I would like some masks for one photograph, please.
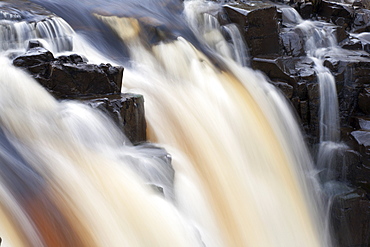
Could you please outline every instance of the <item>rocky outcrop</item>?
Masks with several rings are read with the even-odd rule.
[[[146,141],[146,124],[144,110],[144,100],[142,95],[125,93],[123,94],[112,95],[89,99],[82,100],[87,104],[94,108],[98,109],[108,114],[118,125],[123,131],[132,143],[136,144],[141,143]]]
[[[360,190],[356,190],[337,195],[333,199],[331,210],[332,221],[331,226],[334,238],[334,246],[352,247],[357,246],[369,246],[370,242],[370,201],[366,195],[366,192]]]
[[[286,4],[291,4],[300,14],[303,19],[321,20],[324,32],[335,34],[338,44],[343,50],[339,51],[327,49],[323,55],[323,65],[331,72],[335,79],[338,96],[342,143],[337,144],[336,151],[331,158],[324,166],[331,166],[320,171],[320,177],[337,181],[355,189],[340,192],[333,200],[331,211],[331,221],[334,239],[334,245],[340,247],[360,247],[369,246],[370,232],[370,126],[370,35],[365,32],[370,32],[370,10],[363,8],[363,1],[350,4],[325,1],[280,1]],[[268,2],[259,2],[233,1],[223,8],[230,21],[238,25],[243,34],[250,51],[251,67],[264,73],[269,79],[290,101],[297,112],[313,151],[318,150],[319,130],[320,89],[314,62],[306,55],[305,48],[306,39],[300,30],[295,27],[301,20],[284,6]],[[228,19],[224,17],[223,22]],[[258,18],[263,16],[263,20]]]
[[[93,65],[95,64],[87,64],[82,57],[75,54],[73,55],[54,58],[51,52],[41,47],[35,47],[30,49],[24,54],[14,59],[13,64],[18,67],[21,67],[29,71],[33,76],[42,85],[52,94],[58,98],[71,98],[97,95],[115,94],[119,94],[121,89],[123,69],[123,67],[114,67],[109,64]]]
[[[121,94],[122,78],[124,68],[119,66],[113,66],[109,64],[104,64],[96,65],[87,63],[86,59],[76,54],[65,56],[60,56],[55,58],[51,52],[42,47],[40,43],[32,41],[30,42],[28,51],[24,54],[17,57],[12,61],[14,65],[24,69],[29,73],[47,90],[58,99],[77,99],[81,100],[85,103],[104,112],[110,116],[122,130],[128,138],[134,145],[146,141],[146,125],[144,113],[144,101],[142,95],[128,94]]]
[[[276,7],[262,2],[256,2],[256,5],[249,5],[245,4],[238,8],[231,6],[225,6],[224,10],[227,14],[231,22],[238,24],[241,30],[249,49],[250,55],[253,56],[263,55],[280,54],[281,50],[279,36],[278,13]]]

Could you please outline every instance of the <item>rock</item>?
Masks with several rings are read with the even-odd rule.
[[[25,54],[18,57],[13,60],[13,65],[17,66],[18,67],[30,68],[44,64],[54,61],[54,57],[52,53],[44,48],[42,47],[35,47],[30,49],[25,53]]]
[[[353,21],[353,17],[355,12],[351,5],[350,4],[338,3],[336,2],[322,1],[320,8],[317,13],[322,18],[346,29],[350,29],[352,25]]]
[[[144,142],[136,146],[135,149],[136,151],[141,153],[141,157],[132,157],[133,161],[130,165],[132,169],[138,173],[143,179],[145,183],[149,185],[152,188],[158,193],[162,194],[167,200],[171,201],[175,200],[174,189],[174,184],[175,172],[171,163],[172,159],[171,155],[164,149],[153,144]]]
[[[121,90],[123,71],[123,67],[115,66],[108,64],[95,65],[93,64],[87,64],[81,56],[74,54],[67,56],[63,56],[56,58],[53,57],[52,53],[41,47],[30,48],[25,54],[14,59],[13,64],[18,67],[21,67],[29,71],[33,77],[51,93],[58,98],[71,98],[112,94],[120,94]]]
[[[360,40],[356,38],[349,38],[349,39],[342,43],[341,46],[343,49],[354,50],[362,50],[363,48],[363,46]]]
[[[360,93],[358,97],[358,102],[359,108],[362,112],[366,114],[370,114],[370,88],[364,88]]]
[[[364,9],[360,9],[355,11],[352,25],[351,32],[354,33],[369,32],[370,30],[370,10]]]
[[[304,41],[303,40],[297,33],[290,29],[283,29],[280,33],[280,35],[284,52],[285,55],[297,57],[305,55],[304,45]]]
[[[364,191],[360,190],[355,190],[357,191],[343,193],[334,197],[331,208],[331,226],[334,233],[334,245],[340,247],[370,246],[370,202]]]
[[[293,95],[293,86],[290,85],[286,83],[282,82],[272,82],[273,85],[280,89],[285,96],[289,99],[291,99]]]
[[[278,15],[276,7],[261,2],[259,6],[255,6],[247,4],[227,5],[223,8],[232,22],[238,24],[241,30],[244,30],[243,34],[251,55],[253,57],[263,55],[280,54],[281,50],[279,34]]]
[[[290,63],[293,61],[290,58],[286,59],[279,57],[256,57],[252,59],[252,61],[251,65],[253,69],[263,71],[272,81],[276,81],[285,82],[291,85],[294,85],[297,80],[295,70],[294,73],[290,73],[289,69],[287,67],[285,62]],[[290,65],[289,68],[294,69],[294,65]]]
[[[298,6],[297,7],[296,9],[303,19],[308,19],[312,17],[314,10],[313,11],[313,6],[311,2],[308,2],[304,3]]]
[[[315,143],[319,141],[319,119],[320,99],[320,86],[317,82],[315,83],[308,83],[307,85],[308,97],[309,117],[309,133],[312,137]]]
[[[134,144],[142,143],[146,141],[146,125],[144,107],[144,100],[142,95],[133,94],[129,94],[125,94],[104,96],[104,97],[84,99],[84,102],[94,108],[101,110],[109,115],[113,119],[130,141]]]
[[[351,125],[354,126],[355,129],[360,130],[365,130],[370,131],[370,118],[366,117],[356,116],[351,119]]]

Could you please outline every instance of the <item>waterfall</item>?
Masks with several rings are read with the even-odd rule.
[[[71,38],[73,31],[69,25],[62,19],[58,17],[51,17],[38,22],[18,21],[13,17],[4,16],[0,18],[0,52],[9,51],[18,52],[21,50],[25,51],[28,45],[29,40],[41,40],[45,47],[54,52],[59,52],[73,49],[72,48],[72,42]]]
[[[185,1],[185,13],[194,12],[194,17],[181,13],[175,16],[180,27],[174,25],[174,13],[163,7],[170,3],[179,4],[175,1],[159,1],[153,5],[153,1],[133,1],[127,0],[126,4],[119,1],[100,2],[92,1],[85,7],[77,1],[49,1],[44,5],[68,21],[79,16],[90,20],[91,31],[102,26],[94,26],[97,20],[113,32],[128,49],[130,58],[124,73],[123,90],[144,94],[149,141],[165,148],[171,155],[175,178],[172,185],[167,162],[151,158],[156,150],[146,146],[131,146],[107,116],[75,101],[57,101],[24,72],[14,68],[6,58],[0,60],[0,158],[5,161],[0,163],[0,227],[4,246],[220,246],[255,246],[262,247],[331,246],[330,238],[324,230],[323,216],[311,159],[289,105],[276,89],[266,81],[262,75],[243,66],[237,57],[226,51],[231,51],[217,23],[208,15],[217,5],[202,1]],[[94,42],[88,38],[74,35],[74,52],[81,52],[90,60],[111,59],[95,49],[99,44],[83,45],[78,42]],[[151,24],[161,36],[153,42],[147,40],[145,27]],[[87,11],[95,2],[105,9],[82,16],[79,11]],[[151,188],[150,184],[159,184],[165,189],[164,196]],[[196,20],[212,19],[212,25],[206,27]],[[195,32],[193,23],[197,23],[203,32]],[[143,7],[135,15],[129,9]],[[167,33],[167,27],[177,28],[173,33]],[[119,8],[126,12],[122,16],[117,13]],[[215,40],[226,48],[218,49]],[[134,16],[141,11],[146,11],[143,16]],[[194,6],[203,11],[195,12]],[[69,5],[71,11],[64,12]]]
[[[320,90],[319,129],[319,145],[317,155],[317,166],[321,171],[321,179],[323,183],[329,182],[335,178],[333,166],[338,162],[337,155],[348,147],[340,142],[339,115],[339,110],[336,86],[335,80],[329,69],[324,66],[324,62],[325,54],[330,53],[337,53],[342,51],[337,44],[333,27],[329,25],[320,22],[304,21],[293,14],[289,11],[286,11],[287,15],[286,20],[293,24],[296,24],[295,29],[300,32],[305,41],[305,49],[308,57],[312,59],[314,63]],[[328,193],[332,194],[333,192]]]

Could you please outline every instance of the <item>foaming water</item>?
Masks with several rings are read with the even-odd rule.
[[[137,17],[111,16],[100,9],[91,15],[113,31],[129,51],[131,67],[125,68],[124,89],[144,94],[149,139],[166,147],[172,157],[173,172],[164,159],[153,159],[155,149],[144,146],[134,148],[105,116],[75,102],[57,102],[30,78],[3,61],[0,67],[0,122],[5,134],[6,145],[15,159],[28,169],[28,177],[21,179],[26,185],[35,200],[22,199],[17,191],[3,192],[9,200],[1,201],[0,216],[5,216],[1,227],[7,229],[6,239],[15,246],[245,246],[271,247],[330,246],[330,238],[324,230],[321,212],[320,198],[315,194],[316,183],[312,173],[312,164],[299,129],[283,97],[259,74],[238,64],[235,57],[213,52],[221,50],[211,46],[213,38],[190,44],[193,34],[151,43],[142,35],[148,22],[143,22]],[[151,184],[164,188],[164,196],[152,189]],[[12,171],[14,161],[3,165]],[[176,23],[194,23],[194,20],[180,20]],[[217,30],[218,41],[224,42],[221,33]],[[176,30],[185,30],[187,34],[190,29],[181,27]],[[128,6],[137,6],[131,1],[127,1]],[[160,1],[160,3],[172,3],[176,1]],[[83,7],[83,1],[74,6]],[[0,181],[7,188],[6,181]]]

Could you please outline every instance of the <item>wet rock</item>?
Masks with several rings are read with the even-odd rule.
[[[136,151],[141,153],[140,158],[132,157],[133,161],[130,165],[132,169],[138,173],[151,188],[158,193],[162,194],[165,198],[171,201],[175,200],[174,189],[174,184],[175,172],[172,165],[172,157],[166,150],[151,143],[144,142],[136,146],[135,149]],[[151,162],[147,162],[148,159]]]
[[[243,30],[243,35],[249,49],[251,56],[267,55],[274,54],[280,54],[281,50],[279,34],[278,15],[276,7],[261,2],[260,5],[246,4],[228,5],[223,8],[232,22],[238,24],[241,30]]]
[[[363,46],[360,40],[356,38],[351,38],[347,40],[341,44],[341,46],[343,49],[354,50],[362,50],[363,48]]]
[[[350,29],[351,25],[352,27],[354,12],[355,12],[353,8],[350,4],[339,3],[326,1],[322,1],[320,8],[318,11],[318,15],[322,18],[346,29]]]
[[[351,119],[351,124],[355,129],[360,130],[365,130],[370,131],[370,118],[366,117],[356,116]]]
[[[116,123],[120,127],[123,132],[133,144],[137,144],[146,141],[146,125],[144,107],[144,100],[142,95],[132,94],[125,93],[127,94],[113,95],[96,98],[85,99],[84,102],[92,107],[100,110],[104,112],[110,116]]]
[[[339,102],[339,107],[342,124],[348,124],[350,116],[356,115],[357,113],[359,101],[359,93],[363,90],[370,79],[370,59],[368,53],[361,51],[342,50],[341,53],[332,53],[328,52],[324,61],[324,65],[329,68],[335,78],[336,82]],[[366,98],[365,96],[362,100]]]
[[[311,2],[307,2],[297,6],[296,9],[303,19],[308,19],[312,17],[313,15],[314,10],[313,6]]]
[[[363,88],[358,97],[358,102],[359,108],[362,112],[366,114],[370,114],[370,88]]]
[[[294,85],[297,80],[296,75],[297,77],[296,73],[291,74],[289,70],[286,65],[285,67],[286,62],[292,62],[291,58],[286,59],[279,57],[272,58],[270,57],[256,57],[252,59],[252,64],[251,64],[253,69],[262,71],[263,72],[273,81],[278,81],[285,82],[291,85]],[[294,69],[294,65],[291,65],[290,68]]]
[[[334,196],[331,208],[331,225],[334,235],[335,246],[346,247],[365,246],[369,246],[370,242],[370,202],[363,190],[357,190],[356,191],[348,192]]]
[[[364,9],[359,9],[355,11],[354,16],[354,20],[353,20],[351,32],[355,33],[368,32],[370,31],[370,10]]]
[[[115,66],[108,64],[94,65],[96,64],[87,64],[81,56],[74,54],[67,56],[62,56],[55,59],[52,53],[41,47],[36,47],[28,50],[25,54],[20,56],[13,60],[14,65],[25,69],[42,85],[57,98],[71,98],[96,95],[116,94],[120,94],[122,82],[123,67]]]
[[[320,99],[320,87],[318,83],[308,83],[307,85],[308,97],[309,117],[309,134],[312,135],[313,140],[315,143],[319,141],[319,119]]]
[[[286,83],[282,82],[272,82],[273,85],[280,89],[285,96],[289,99],[291,99],[293,95],[293,86],[290,85]]]
[[[304,41],[302,39],[297,33],[290,29],[284,29],[280,34],[280,35],[282,42],[283,49],[285,54],[289,56],[295,56],[293,57],[301,56],[305,55],[304,45]]]
[[[54,61],[54,57],[52,53],[44,48],[43,47],[39,47],[35,47],[30,49],[23,55],[18,57],[13,60],[13,65],[17,66],[18,67],[31,68],[37,66],[41,64],[46,64],[50,62]]]

